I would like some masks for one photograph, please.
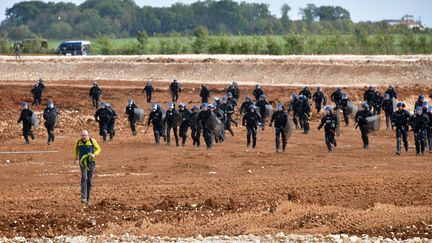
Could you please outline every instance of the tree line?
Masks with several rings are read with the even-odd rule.
[[[112,35],[119,38],[137,37],[139,33],[144,32],[149,36],[184,35],[192,36],[199,26],[204,26],[211,35],[310,35],[343,35],[402,34],[410,30],[402,26],[391,26],[384,22],[367,22],[353,23],[347,10],[338,6],[317,6],[313,4],[308,4],[300,10],[301,20],[291,20],[288,15],[292,8],[285,3],[281,8],[281,18],[272,15],[267,4],[257,3],[235,2],[231,0],[210,0],[200,1],[190,4],[176,3],[169,7],[156,7],[146,6],[140,7],[132,0],[88,0],[79,5],[63,2],[58,3],[37,1],[19,2],[6,10],[6,18],[0,25],[0,39],[19,40],[36,36],[51,39],[96,38],[101,35]]]

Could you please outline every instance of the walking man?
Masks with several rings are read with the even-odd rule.
[[[102,151],[100,147],[95,139],[90,138],[88,130],[82,130],[81,134],[81,138],[76,141],[75,146],[75,162],[79,163],[82,177],[81,178],[81,202],[88,204],[90,200],[90,196],[92,188],[92,183],[93,177],[95,170],[96,165],[95,161],[95,157]]]
[[[47,130],[48,135],[48,139],[47,144],[50,145],[54,140],[55,135],[54,134],[54,129],[58,113],[58,112],[52,101],[49,101],[46,108],[43,113],[43,118],[45,119],[45,123],[44,124]]]
[[[31,129],[32,125],[31,118],[32,120],[33,112],[29,109],[29,105],[28,102],[24,102],[23,104],[23,108],[21,111],[20,116],[17,122],[18,123],[22,122],[23,124],[22,133],[24,137],[26,145],[27,144],[29,144],[29,137],[28,139],[29,135],[33,141],[35,138]]]
[[[102,94],[102,90],[99,87],[96,81],[93,82],[93,88],[92,86],[89,93],[89,97],[93,98],[92,99],[92,103],[95,109],[97,109],[99,104],[99,100]]]

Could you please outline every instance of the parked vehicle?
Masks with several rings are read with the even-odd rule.
[[[91,53],[91,43],[88,41],[83,41],[79,40],[81,41],[65,41],[60,44],[58,48],[56,53],[62,55],[83,55],[83,56],[92,54]]]

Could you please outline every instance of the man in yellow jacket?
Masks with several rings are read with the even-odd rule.
[[[75,146],[75,162],[80,164],[80,168],[82,176],[81,181],[81,203],[89,203],[90,195],[92,187],[92,181],[95,169],[95,157],[100,153],[101,149],[96,140],[89,137],[89,133],[86,129],[81,132],[81,138],[76,141]]]

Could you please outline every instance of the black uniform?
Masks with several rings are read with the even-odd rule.
[[[387,129],[390,129],[390,125],[393,115],[394,110],[393,101],[392,99],[384,99],[381,106],[384,111],[386,120],[386,125]]]
[[[258,101],[261,96],[262,95],[264,94],[263,90],[260,88],[255,88],[253,91],[253,96],[254,96],[256,101]]]
[[[54,133],[54,129],[58,113],[56,108],[55,107],[49,108],[48,107],[44,110],[43,114],[43,117],[45,120],[44,126],[46,127],[48,135],[48,139],[47,143],[50,144],[53,142],[55,137]]]
[[[336,146],[337,144],[335,138],[337,123],[337,118],[335,114],[327,114],[323,117],[322,117],[320,125],[318,126],[318,130],[320,130],[324,125],[325,133],[325,142],[330,153],[333,149],[332,145]]]
[[[248,111],[250,106],[254,104],[252,101],[244,101],[240,107],[240,114],[242,115]]]
[[[398,110],[392,114],[392,126],[395,127],[396,131],[396,137],[397,143],[396,145],[397,153],[400,154],[401,148],[401,140],[403,141],[404,145],[405,151],[408,151],[408,145],[407,134],[409,127],[408,127],[410,120],[411,116],[409,112],[405,110]],[[393,105],[392,107],[392,113],[393,111]]]
[[[170,145],[170,132],[172,128],[175,137],[176,145],[177,146],[179,146],[179,139],[178,132],[177,128],[180,115],[178,110],[174,109],[170,109],[166,111],[166,115],[164,121],[164,122],[167,126],[166,131],[167,139],[166,144],[169,145]]]
[[[191,116],[190,114],[190,119],[191,135],[193,142],[193,146],[195,146],[199,147],[200,145],[201,127],[200,123],[198,121],[199,111],[192,111]]]
[[[174,81],[170,84],[170,88],[169,86],[172,96],[172,102],[177,102],[177,101],[179,97],[179,93],[181,92],[181,88],[180,83],[176,82],[178,81]]]
[[[395,89],[394,88],[390,88],[386,90],[385,94],[389,94],[391,100],[394,99],[395,99],[399,96],[398,95]]]
[[[292,111],[293,113],[293,122],[296,127],[296,129],[300,129],[300,126],[301,128],[303,123],[300,119],[301,109],[300,111],[301,105],[301,101],[297,98],[295,98],[290,101],[288,109],[288,113]]]
[[[153,126],[153,130],[156,144],[159,144],[160,142],[160,136],[163,135],[163,130],[162,132],[163,127],[162,125],[163,121],[162,119],[163,113],[162,115],[162,110],[158,108],[159,109],[153,110],[152,110],[148,117],[147,126],[149,126],[151,122]]]
[[[374,89],[370,87],[369,89],[364,92],[364,101],[366,101],[369,106],[369,110],[371,110],[373,108],[373,104],[375,99],[376,94]]]
[[[267,105],[270,103],[265,100],[260,99],[260,100],[257,101],[255,105],[258,107],[259,107],[259,112],[261,119],[260,121],[262,129],[264,130],[265,126],[266,119],[267,115],[266,106]]]
[[[276,132],[275,136],[276,146],[276,152],[279,152],[280,146],[280,137],[282,137],[282,149],[285,153],[287,141],[285,127],[288,121],[288,113],[285,112],[281,110],[273,113],[270,123],[271,127],[274,121],[275,132]]]
[[[227,89],[227,94],[229,91],[232,95],[235,100],[236,98],[236,101],[238,101],[240,97],[240,90],[238,86],[236,85],[230,85]]]
[[[203,135],[207,148],[208,149],[212,148],[212,135],[211,131],[207,126],[206,124],[212,113],[212,111],[208,109],[209,110],[203,111],[205,110],[200,111],[198,115],[198,119],[197,121],[201,127],[203,131]]]
[[[210,96],[210,92],[208,88],[204,85],[202,85],[201,88],[200,95],[202,103],[208,103],[208,100]]]
[[[299,110],[300,114],[300,118],[302,122],[302,125],[304,130],[304,134],[306,134],[308,133],[310,129],[309,122],[309,118],[311,111],[310,106],[308,102],[308,100],[305,100],[301,101]]]
[[[227,118],[226,114],[221,109],[217,107],[214,111],[213,111],[216,116],[222,123],[222,124],[226,124]],[[215,137],[215,141],[216,143],[220,143],[224,142],[225,138],[225,133],[224,131],[217,137]],[[224,125],[224,129],[225,131],[225,127]]]
[[[377,92],[375,95],[373,103],[373,107],[374,109],[373,114],[376,115],[380,115],[382,107],[382,102],[384,101],[384,97]]]
[[[411,117],[411,126],[414,132],[416,150],[416,154],[419,155],[424,155],[425,148],[426,142],[426,129],[428,128],[429,124],[429,118],[427,114],[423,114],[419,115],[416,114]]]
[[[93,98],[92,99],[92,103],[95,108],[97,108],[99,104],[99,100],[102,93],[101,89],[96,85],[95,85],[90,89],[89,93],[89,97]]]
[[[414,110],[418,107],[422,107],[423,106],[423,102],[425,102],[419,99],[415,102],[414,109]]]
[[[315,103],[315,107],[318,113],[322,110],[321,109],[322,105],[326,106],[326,98],[325,94],[321,91],[317,91],[313,94],[312,99]]]
[[[343,112],[343,116],[345,124],[345,126],[348,126],[349,124],[349,112],[348,105],[350,102],[351,101],[347,98],[348,99],[342,99],[340,102],[340,108],[341,108]]]
[[[248,148],[250,145],[251,135],[252,137],[252,147],[255,148],[256,146],[256,142],[257,128],[258,124],[261,119],[260,114],[255,111],[256,112],[251,112],[250,110],[243,115],[242,125],[247,127],[247,144]]]
[[[128,116],[128,119],[130,124],[131,130],[133,135],[136,135],[135,118],[135,109],[139,108],[138,107],[136,104],[133,103],[127,106],[126,107],[125,112]]]
[[[109,108],[100,108],[96,111],[95,116],[96,123],[97,122],[99,122],[99,133],[103,138],[103,142],[106,142],[106,138],[108,131],[110,127],[110,123],[114,116]]]
[[[109,109],[111,113],[111,115],[108,127],[108,132],[110,140],[111,142],[115,134],[115,122],[118,116],[117,112],[110,106],[106,108]]]
[[[34,100],[33,101],[32,105],[36,105],[36,106],[40,104],[41,104],[42,92],[43,90],[39,84],[35,84],[31,91],[31,92],[33,95]]]
[[[335,104],[335,110],[339,108],[341,100],[342,100],[342,91],[339,89],[338,89],[331,94],[331,99]]]
[[[150,84],[148,84],[143,88],[142,93],[146,92],[144,93],[146,93],[146,97],[147,103],[150,103],[152,99],[152,95],[154,91],[154,89],[152,85]]]
[[[231,122],[234,122],[236,125],[237,127],[237,124],[233,118],[234,110],[233,105],[232,107],[231,103],[225,102],[227,103],[222,103],[219,108],[221,110],[225,113],[227,117],[226,120],[225,125],[225,129],[229,131],[232,136],[234,136],[233,130],[232,130],[231,126]]]
[[[368,127],[366,118],[374,115],[368,110],[361,110],[357,112],[355,116],[355,120],[357,123],[359,128],[360,128],[362,139],[364,144],[364,148],[368,148],[369,143],[368,136]]]
[[[312,95],[309,89],[307,88],[309,87],[306,87],[304,88],[299,92],[299,96],[302,95],[306,96],[309,101],[312,97]]]
[[[18,123],[20,123],[22,121],[23,124],[22,133],[27,144],[29,143],[29,139],[28,136],[29,136],[33,139],[35,138],[31,129],[32,124],[31,123],[31,117],[33,116],[33,112],[29,109],[23,109],[20,114],[20,116],[17,122]]]
[[[190,110],[186,109],[178,111],[180,112],[181,119],[180,128],[180,136],[182,139],[182,146],[184,146],[186,142],[188,128],[191,126],[191,118],[192,114]]]

